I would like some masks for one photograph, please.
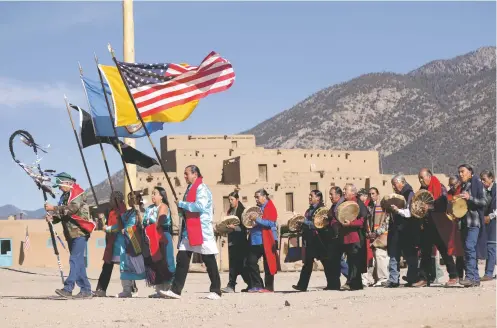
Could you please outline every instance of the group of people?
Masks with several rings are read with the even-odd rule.
[[[357,192],[352,184],[347,184],[343,191],[338,187],[332,187],[330,193],[331,207],[328,214],[330,225],[322,229],[315,229],[312,219],[314,211],[323,206],[321,193],[316,190],[310,192],[309,199],[310,206],[306,213],[302,231],[305,250],[304,264],[298,283],[292,287],[300,291],[307,290],[314,260],[319,258],[323,265],[327,281],[327,289],[339,289],[339,279],[340,255],[346,253],[349,267],[347,282],[341,289],[346,290],[361,289],[365,286],[381,286],[391,288],[400,287],[400,260],[402,256],[407,265],[407,274],[403,278],[406,287],[421,287],[428,286],[438,280],[436,255],[441,254],[450,279],[445,283],[446,288],[460,284],[465,287],[479,286],[481,281],[490,281],[494,279],[494,270],[496,262],[496,186],[493,173],[487,169],[478,176],[474,174],[471,166],[463,164],[458,167],[458,175],[450,176],[448,190],[429,169],[423,168],[418,175],[421,188],[429,191],[434,200],[432,205],[424,204],[425,214],[423,218],[414,217],[411,212],[411,207],[415,193],[403,175],[395,175],[391,180],[393,191],[406,201],[403,209],[391,204],[390,208],[383,208],[378,188],[372,187],[367,191],[363,189]],[[359,213],[354,221],[341,223],[337,221],[337,208],[343,201],[356,201],[359,206]],[[448,207],[455,196],[466,200],[468,210],[464,217],[455,220],[448,216]],[[481,278],[478,271],[478,259],[486,259],[485,272]]]
[[[414,287],[429,286],[436,278],[433,255],[438,250],[450,274],[446,286],[461,285],[471,287],[492,279],[495,265],[496,189],[493,172],[485,171],[478,178],[469,165],[464,164],[459,167],[459,175],[451,177],[448,190],[427,168],[419,172],[420,187],[429,191],[435,200],[433,206],[426,207],[427,213],[423,219],[413,218],[410,210],[414,191],[402,175],[395,175],[391,181],[394,192],[405,198],[405,208],[382,208],[378,188],[358,191],[354,184],[348,184],[342,189],[334,185],[330,191],[331,207],[328,212],[327,226],[318,228],[314,225],[313,214],[324,205],[323,194],[318,190],[310,191],[309,204],[301,230],[305,250],[300,278],[293,288],[299,291],[307,291],[315,260],[320,260],[323,265],[327,283],[325,290],[357,290],[367,286],[399,287],[400,283],[400,260],[402,255],[407,264],[406,285]],[[148,286],[155,286],[155,292],[148,297],[179,299],[184,287],[193,253],[200,254],[211,282],[207,299],[218,300],[223,293],[234,293],[237,279],[240,275],[247,286],[241,292],[261,293],[274,292],[274,276],[279,271],[277,219],[278,213],[266,190],[260,189],[253,195],[262,215],[253,218],[252,227],[248,229],[242,224],[228,226],[229,280],[226,287],[222,288],[216,257],[218,251],[213,226],[213,204],[211,191],[203,181],[199,168],[193,164],[185,168],[184,177],[188,185],[183,199],[175,202],[180,218],[181,225],[175,258],[172,234],[172,222],[170,206],[165,190],[157,185],[152,192],[152,204],[145,209],[139,191],[127,194],[128,209],[121,192],[112,192],[110,199],[111,208],[104,227],[107,234],[103,265],[96,290],[92,291],[86,274],[84,255],[87,241],[96,225],[91,220],[85,194],[74,178],[66,173],[56,175],[56,185],[63,193],[57,206],[46,204],[46,220],[55,223],[61,222],[70,250],[70,271],[62,289],[57,289],[55,293],[64,298],[78,298],[105,297],[114,265],[119,263],[122,291],[117,297],[132,297],[137,291],[136,280],[146,280]],[[454,195],[467,200],[468,210],[464,217],[456,221],[449,220],[446,215],[448,202]],[[347,201],[357,202],[359,213],[355,219],[338,221],[337,213],[339,205]],[[241,221],[245,209],[237,193],[229,194],[230,208],[226,214],[237,216]],[[480,279],[477,265],[479,257],[487,259],[485,275]],[[263,258],[264,281],[260,275],[258,261]],[[78,295],[71,295],[76,283],[82,289]],[[347,277],[346,283],[342,286],[340,282],[341,273]]]

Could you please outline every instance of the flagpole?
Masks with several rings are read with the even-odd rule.
[[[95,125],[93,120],[93,116],[90,115],[93,128],[95,135],[97,138],[106,170],[107,175],[111,190],[112,193],[114,193],[114,190],[112,182],[109,168],[104,150],[102,144],[98,138],[98,137]],[[91,106],[89,100],[87,92],[86,87],[82,79],[83,77],[83,71],[81,66],[79,62],[78,63],[79,67],[80,77],[82,84],[83,89],[87,100],[88,108],[90,110],[91,110]],[[109,201],[111,201],[110,198]]]
[[[97,67],[97,69],[102,88],[103,93],[105,98],[111,124],[113,128],[115,139],[116,137],[118,150],[123,164],[125,176],[126,177],[127,185],[125,184],[129,189],[128,193],[130,192],[134,193],[134,189],[132,183],[129,171],[126,163],[124,160],[123,155],[116,128],[114,124],[114,120],[110,105],[105,87],[102,75],[98,66],[98,59],[95,53],[94,57]],[[125,190],[125,198],[127,203],[127,199],[126,187]],[[136,172],[136,167],[135,170]]]
[[[164,166],[164,164],[159,153],[156,148],[151,138],[150,134],[140,113],[136,106],[135,102],[130,91],[127,83],[120,69],[118,64],[113,50],[109,43],[108,48],[110,53],[119,73],[125,87],[135,110],[137,116],[141,123],[143,128],[145,131],[151,145],[160,164],[162,170],[166,177],[168,183],[174,196],[175,200],[178,200],[178,198],[175,191],[171,181]]]
[[[77,143],[78,147],[84,166],[88,179],[91,189],[95,202],[95,203],[99,208],[99,205],[93,185],[88,169],[84,155],[82,151],[82,148],[78,138],[77,134],[72,117],[70,112],[69,105],[68,101],[66,96],[64,94],[64,98],[66,105],[67,112],[70,119],[75,138]]]
[[[129,62],[135,62],[134,41],[134,30],[133,7],[133,0],[123,0],[123,49],[124,61]],[[129,186],[129,190],[128,189],[126,183],[124,186],[125,193],[127,196],[128,192],[133,190],[132,186],[136,186],[136,182],[137,170],[136,165],[129,165],[125,163],[124,164],[126,167],[128,174]],[[136,149],[136,140],[132,138],[123,138],[124,143]],[[127,197],[126,200],[127,203]]]

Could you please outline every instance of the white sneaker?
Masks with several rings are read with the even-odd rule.
[[[210,293],[205,297],[203,298],[207,299],[212,300],[218,300],[222,298],[216,293],[212,292]]]
[[[180,299],[181,297],[181,296],[176,294],[170,290],[166,291],[161,291],[163,290],[159,291],[160,294],[169,299]]]
[[[387,280],[380,280],[376,282],[373,286],[374,287],[382,287],[382,283],[385,282],[389,281]]]

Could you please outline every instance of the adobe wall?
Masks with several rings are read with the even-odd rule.
[[[51,238],[47,223],[43,220],[19,220],[15,221],[0,221],[0,239],[12,239],[12,253],[13,267],[23,267],[58,268],[56,257],[54,254]],[[88,268],[99,270],[102,266],[103,251],[105,246],[105,233],[96,230],[88,241],[87,254]],[[65,250],[57,240],[57,246],[64,274],[69,274],[69,255],[68,244],[64,237],[61,224],[55,224],[54,229],[62,240],[66,248]],[[24,243],[26,231],[26,227],[28,228],[30,248],[24,253]]]

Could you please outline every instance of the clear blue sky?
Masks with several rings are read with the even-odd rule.
[[[496,3],[422,2],[398,3],[336,3],[330,2],[308,3],[258,2],[208,3],[134,2],[136,60],[142,62],[186,62],[196,65],[211,51],[215,50],[232,62],[237,76],[234,86],[226,92],[203,99],[191,118],[183,123],[171,124],[153,138],[159,147],[159,138],[166,134],[232,134],[248,129],[295,104],[321,89],[365,73],[388,71],[405,73],[432,60],[455,57],[483,46],[496,45]],[[43,200],[30,179],[12,162],[7,145],[10,134],[17,129],[28,129],[40,144],[51,144],[51,152],[42,161],[42,167],[72,173],[84,187],[89,187],[62,98],[65,92],[71,101],[86,107],[78,73],[77,62],[81,62],[87,76],[97,78],[92,52],[97,53],[102,63],[112,64],[105,45],[110,42],[117,51],[118,58],[122,59],[122,3],[20,3],[2,2],[0,6],[0,103],[1,122],[0,137],[4,145],[0,163],[2,169],[2,187],[0,191],[0,204],[12,204],[27,210],[41,207]],[[85,150],[94,183],[101,182],[106,176],[99,150],[96,146]],[[112,148],[106,146],[112,173],[122,168],[119,159]],[[138,140],[138,148],[149,154],[153,152],[147,140]]]

